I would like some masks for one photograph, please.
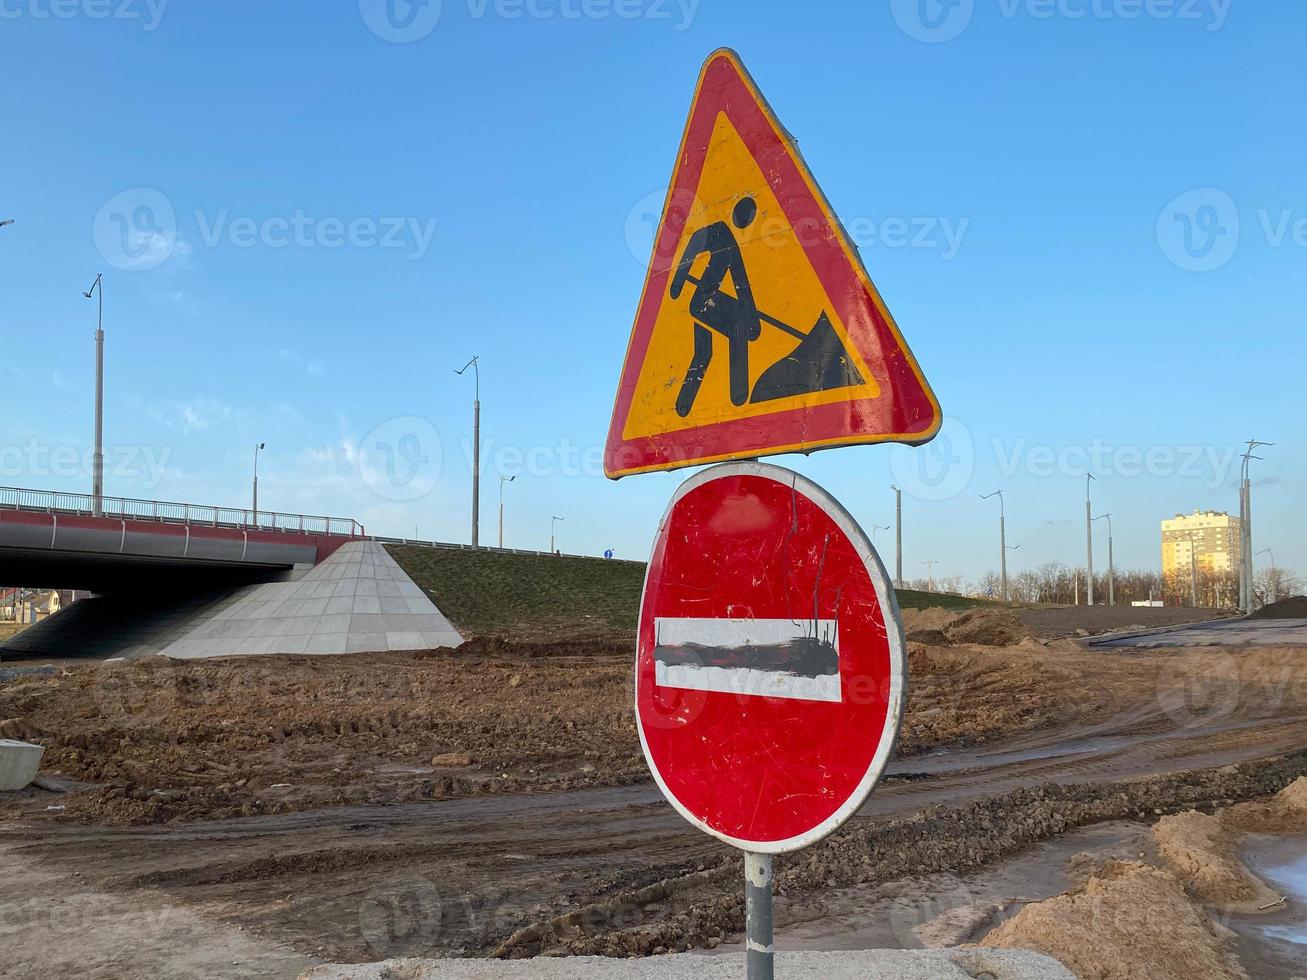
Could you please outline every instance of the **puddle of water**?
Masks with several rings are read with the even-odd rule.
[[[1239,955],[1250,975],[1268,978],[1297,978],[1303,976],[1307,969],[1307,836],[1250,834],[1244,838],[1239,855],[1244,864],[1271,888],[1286,897],[1285,905],[1260,915],[1237,917],[1228,924],[1240,936]]]
[[[1302,946],[1307,946],[1307,837],[1289,836],[1249,835],[1243,848],[1246,865],[1276,890],[1287,897],[1285,913],[1296,914],[1292,922],[1268,922],[1262,931],[1269,935]]]

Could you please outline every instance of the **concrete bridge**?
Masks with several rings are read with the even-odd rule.
[[[98,595],[75,604],[0,645],[0,657],[132,656],[157,653],[177,657],[280,653],[355,653],[458,645],[462,638],[432,602],[356,520],[152,501],[0,487],[0,583],[88,590]]]
[[[138,586],[149,580],[169,582],[211,580],[246,581],[266,580],[274,574],[317,565],[347,542],[365,538],[364,527],[351,519],[295,515],[169,502],[106,497],[98,502],[89,495],[0,487],[0,582],[108,591],[129,581]]]

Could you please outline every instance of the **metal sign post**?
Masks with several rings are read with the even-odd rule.
[[[747,980],[774,980],[773,917],[773,860],[771,855],[746,852],[744,856],[745,875],[746,947]]]

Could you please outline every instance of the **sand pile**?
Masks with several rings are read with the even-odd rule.
[[[972,644],[1002,647],[1035,641],[1035,634],[1011,611],[994,608],[979,608],[968,610],[950,610],[934,608],[923,610],[903,610],[903,618],[906,638],[911,641],[937,646],[956,644]]]
[[[1307,778],[1299,778],[1268,800],[1253,801],[1228,808],[1220,813],[1225,826],[1241,832],[1287,834],[1307,832]]]
[[[1198,977],[1246,980],[1246,975],[1225,950],[1223,932],[1187,898],[1178,880],[1166,873],[1137,862],[1112,862],[1081,889],[1041,902],[1033,903],[988,934],[979,946],[1034,949],[1054,956],[1085,980],[1110,977],[1114,980],[1191,980]]]
[[[1153,833],[1162,861],[1174,873],[1193,897],[1204,904],[1242,913],[1254,913],[1279,899],[1279,894],[1272,891],[1234,856],[1239,834],[1219,815],[1213,817],[1193,810],[1176,815],[1164,817],[1154,826]]]

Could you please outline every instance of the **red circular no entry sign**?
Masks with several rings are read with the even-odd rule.
[[[663,519],[647,573],[640,616],[636,672],[636,717],[644,751],[655,779],[674,807],[695,825],[737,847],[759,853],[781,853],[805,847],[834,831],[860,807],[884,770],[897,735],[905,694],[904,647],[896,600],[873,546],[849,514],[827,492],[794,472],[754,461],[719,465],[696,474],[678,489]]]

